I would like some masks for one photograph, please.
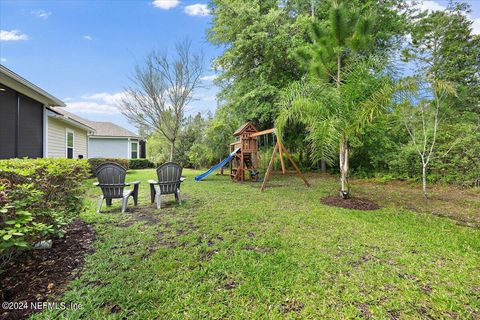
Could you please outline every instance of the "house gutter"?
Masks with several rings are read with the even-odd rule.
[[[22,94],[40,102],[48,106],[54,106],[65,107],[66,105],[64,102],[50,94],[24,78],[2,65],[0,65],[0,82],[6,86]]]
[[[97,131],[93,128],[77,121],[73,119],[67,117],[50,109],[48,109],[47,114],[47,116],[58,120],[72,125],[87,131],[89,134],[93,133]]]

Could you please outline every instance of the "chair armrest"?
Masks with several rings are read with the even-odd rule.
[[[99,182],[94,182],[93,185],[95,186],[99,186]]]
[[[159,181],[152,180],[148,180],[148,183],[151,184],[157,184],[158,182]]]
[[[101,187],[124,187],[129,185],[124,183],[122,184],[123,183],[111,184],[101,184],[97,182],[98,183],[95,183],[96,186]]]
[[[181,176],[183,177],[180,178],[180,182],[182,182],[186,180],[186,177]]]
[[[141,181],[136,181],[132,182],[128,182],[124,184],[127,186],[132,185],[137,185],[141,183]]]

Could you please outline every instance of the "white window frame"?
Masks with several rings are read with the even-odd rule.
[[[72,133],[72,159],[76,158],[75,157],[75,134],[74,130],[70,129],[71,128],[66,128],[66,132],[65,139],[66,137],[65,144],[65,157],[68,158],[68,134],[71,133]]]
[[[132,159],[139,159],[139,141],[137,140],[130,140],[129,143],[130,147],[129,150],[130,148],[130,153],[129,158]],[[132,149],[132,143],[136,143],[137,147],[136,148],[137,157],[135,158],[132,157],[132,152],[136,151]]]

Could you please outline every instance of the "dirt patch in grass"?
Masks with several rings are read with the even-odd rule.
[[[358,305],[357,303],[357,308],[360,314],[363,319],[371,319],[373,316],[372,312],[369,309],[368,305],[365,303],[359,303]]]
[[[213,256],[214,255],[218,253],[218,250],[208,250],[200,254],[199,259],[203,261],[210,261]]]
[[[288,300],[284,302],[283,302],[281,307],[282,311],[282,313],[299,312],[304,308],[304,304],[298,301],[292,300]]]
[[[354,197],[346,199],[342,199],[341,197],[337,196],[330,196],[321,199],[321,202],[326,205],[344,208],[349,209],[369,211],[370,210],[376,210],[380,209],[380,206],[373,202],[367,199]]]
[[[9,262],[0,276],[1,289],[0,294],[0,302],[28,302],[28,308],[13,310],[0,309],[0,319],[22,319],[36,311],[29,307],[30,303],[50,301],[49,296],[59,294],[63,291],[64,285],[74,278],[77,270],[83,265],[85,255],[92,252],[92,244],[95,239],[95,232],[92,226],[80,220],[76,220],[67,227],[67,232],[63,238],[53,239],[52,249],[36,250],[27,250]]]
[[[247,245],[242,247],[243,250],[252,251],[254,251],[260,253],[267,253],[271,251],[273,249],[268,247],[254,246]]]
[[[371,180],[358,179],[354,181],[358,194],[372,199],[381,205],[386,206],[395,205],[412,211],[428,213],[440,216],[448,217],[457,221],[457,224],[475,228],[480,228],[480,195],[479,190],[463,188],[455,186],[451,186],[437,185],[433,184],[428,186],[429,195],[427,199],[423,196],[420,184],[404,181],[393,181],[381,184]]]
[[[401,318],[401,314],[400,311],[396,310],[390,310],[388,311],[387,312],[387,316],[388,314],[389,319],[394,320],[398,320]]]
[[[233,280],[232,280],[230,281],[229,281],[223,285],[223,289],[230,290],[231,290],[237,287],[237,283]]]
[[[173,239],[165,239],[165,233],[163,232],[159,232],[157,235],[157,245],[160,247],[173,249],[178,247],[180,245]]]

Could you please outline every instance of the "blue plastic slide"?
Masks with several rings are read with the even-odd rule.
[[[230,153],[228,157],[224,159],[219,163],[213,166],[207,171],[195,177],[195,181],[199,181],[211,174],[213,172],[223,167],[229,163],[233,158],[240,148],[236,148],[232,153]]]

